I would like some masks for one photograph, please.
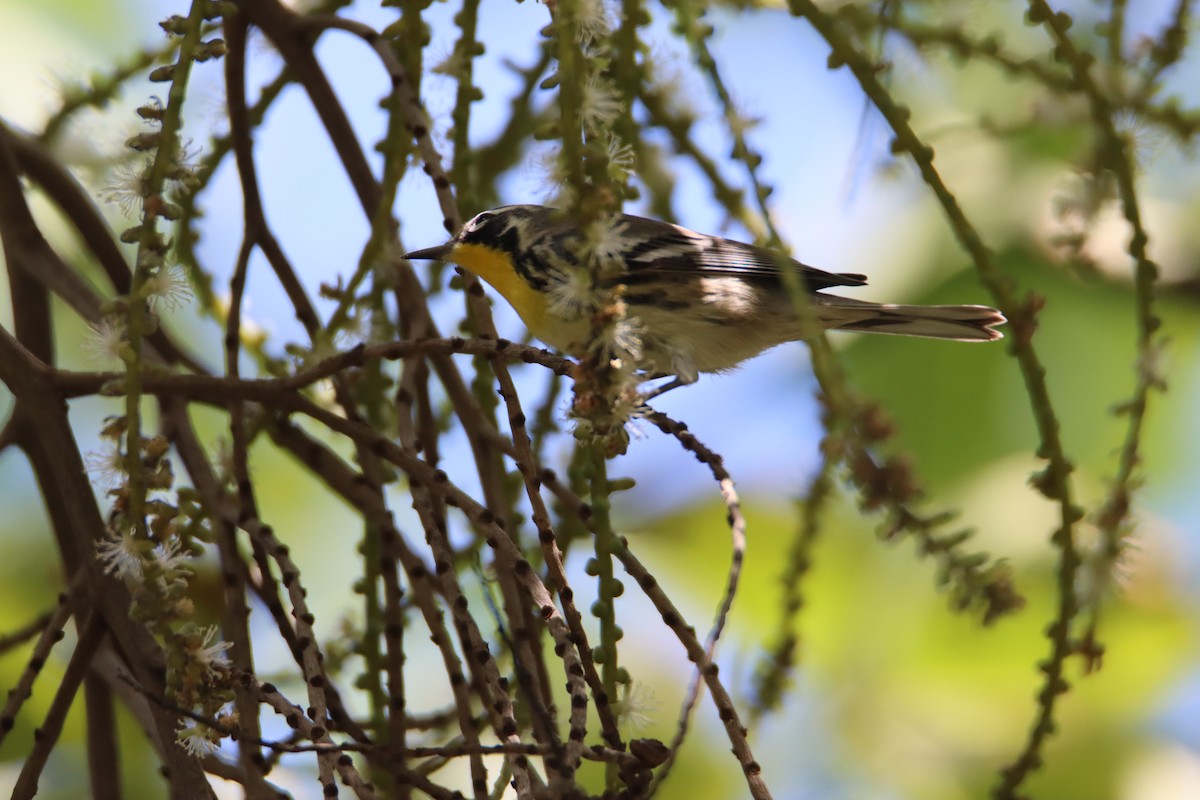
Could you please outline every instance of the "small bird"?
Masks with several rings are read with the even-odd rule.
[[[802,324],[782,279],[782,270],[793,270],[810,293],[813,320],[821,330],[836,329],[973,342],[1003,338],[994,328],[1007,320],[998,310],[982,305],[910,305],[876,304],[822,293],[832,286],[865,286],[865,275],[826,272],[752,245],[694,232],[678,225],[629,215],[619,215],[590,236],[556,209],[533,205],[510,205],[477,214],[446,244],[408,253],[404,258],[449,261],[469,270],[495,288],[515,310],[535,337],[559,350],[578,355],[591,334],[593,274],[602,276],[602,287],[622,286],[627,318],[640,341],[637,367],[651,377],[675,376],[675,380],[653,393],[695,382],[700,373],[725,371],[777,344],[809,338],[819,332],[815,326]],[[585,244],[600,269],[594,270],[578,261]]]

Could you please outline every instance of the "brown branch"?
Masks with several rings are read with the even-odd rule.
[[[8,692],[4,706],[0,713],[0,746],[13,727],[18,713],[25,700],[31,696],[33,684],[44,666],[54,645],[63,638],[63,630],[72,612],[72,605],[68,603],[68,594],[62,594],[54,611],[44,615],[26,628],[28,634],[24,631],[12,636],[5,636],[6,644],[11,646],[24,640],[35,633],[39,636],[25,668],[15,684]]]
[[[87,673],[92,657],[106,633],[99,614],[92,614],[81,628],[79,638],[42,725],[35,731],[34,744],[23,764],[14,786],[12,800],[31,800],[38,792],[38,780],[61,733],[67,715],[75,696]]]
[[[732,478],[724,467],[722,458],[704,445],[681,423],[658,411],[649,409],[644,417],[667,435],[676,439],[684,449],[693,454],[699,462],[707,466],[718,484],[726,508],[732,543],[731,560],[724,591],[720,599],[714,621],[706,639],[704,649],[706,662],[712,662],[736,594],[744,562],[746,547],[746,524]],[[691,714],[698,699],[701,675],[699,661],[681,709],[673,740],[670,746],[670,756],[656,775],[656,783],[661,785],[672,766],[686,736]]]
[[[114,704],[114,694],[104,678],[93,669],[86,676],[84,682],[89,777],[92,800],[118,800],[122,797],[120,771],[113,766],[119,763],[118,745],[119,741]]]
[[[761,767],[755,759],[746,736],[746,731],[731,697],[719,678],[717,664],[711,660],[705,647],[654,577],[623,542],[624,546],[614,554],[621,562],[627,573],[634,579],[662,616],[662,620],[672,631],[683,645],[689,658],[696,666],[712,698],[732,746],[733,753],[741,765],[751,796],[757,800],[768,800],[772,796],[763,777]]]

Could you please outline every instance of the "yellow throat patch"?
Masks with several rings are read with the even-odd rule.
[[[459,243],[455,246],[448,259],[470,271],[495,288],[514,309],[535,336],[545,328],[547,312],[546,296],[528,285],[516,271],[511,258],[506,252],[485,245]]]

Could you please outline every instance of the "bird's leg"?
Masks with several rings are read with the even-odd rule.
[[[673,376],[673,380],[653,389],[642,395],[641,400],[643,404],[652,399],[657,397],[670,390],[695,383],[699,377],[699,371],[691,358],[677,352],[670,360],[671,372],[655,372],[646,375],[640,380],[644,381]]]
[[[696,379],[688,380],[681,376],[675,376],[673,380],[652,389],[642,394],[640,399],[643,404],[673,389],[694,383]],[[669,376],[662,374],[653,374],[645,376],[642,380],[644,382]]]

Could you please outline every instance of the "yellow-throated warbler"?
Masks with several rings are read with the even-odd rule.
[[[777,344],[804,339],[816,332],[805,328],[781,279],[781,269],[794,270],[810,293],[812,320],[822,328],[966,341],[994,341],[1003,335],[992,328],[1007,321],[998,310],[982,305],[910,305],[876,304],[822,293],[829,287],[866,285],[865,275],[824,272],[755,246],[695,232],[673,224],[623,214],[584,230],[554,209],[532,205],[511,205],[483,212],[466,223],[456,237],[443,245],[407,253],[406,259],[434,259],[456,263],[488,282],[510,303],[535,337],[562,351],[578,355],[591,333],[593,275],[600,275],[604,286],[623,286],[621,297],[640,344],[637,367],[653,375],[676,375],[675,385],[693,383],[701,372],[725,371]],[[579,252],[589,252],[597,270],[579,262]]]

